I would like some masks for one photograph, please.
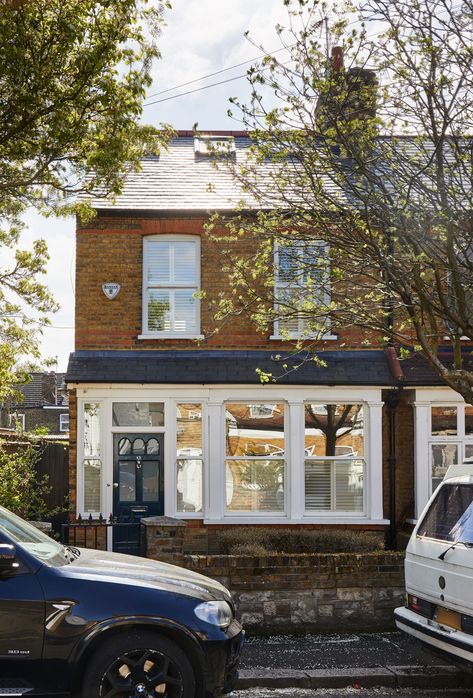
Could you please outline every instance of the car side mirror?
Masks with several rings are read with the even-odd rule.
[[[11,571],[18,567],[18,563],[16,561],[16,550],[15,546],[11,544],[1,543],[0,546],[0,574],[6,572]]]

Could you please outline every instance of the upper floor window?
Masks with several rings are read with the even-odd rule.
[[[199,333],[199,304],[197,296],[199,291],[200,253],[199,238],[181,235],[172,237],[162,236],[144,239],[143,258],[143,331],[145,335],[190,337]]]
[[[59,417],[59,428],[60,432],[68,432],[69,430],[69,414],[67,413],[61,413]]]
[[[288,240],[278,244],[275,253],[275,336],[285,338],[312,337],[325,334],[329,330],[327,319],[322,312],[317,315],[317,307],[325,306],[329,303],[328,284],[328,257],[326,244],[317,240]]]

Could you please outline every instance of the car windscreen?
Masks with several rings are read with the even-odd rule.
[[[417,536],[423,538],[430,538],[447,542],[454,542],[473,543],[473,484],[443,484],[439,489],[435,498],[431,504],[417,531]]]
[[[53,566],[62,565],[65,563],[65,557],[64,546],[51,538],[30,524],[3,507],[0,507],[0,530],[4,530],[12,541],[22,547],[39,560]]]

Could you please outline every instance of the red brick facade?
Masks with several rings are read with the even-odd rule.
[[[214,318],[215,306],[219,292],[228,287],[228,275],[223,269],[222,249],[204,228],[206,220],[200,216],[179,216],[163,218],[123,217],[96,217],[85,226],[79,226],[77,231],[76,304],[76,350],[123,349],[233,349],[288,350],[287,343],[270,339],[272,327],[263,335],[258,332],[247,316],[240,315],[221,325],[217,334]],[[201,302],[201,329],[204,339],[198,342],[190,339],[137,339],[142,331],[142,260],[143,240],[147,235],[199,235],[201,240],[201,290],[207,294]],[[360,336],[352,331],[339,333],[338,339],[326,342],[329,349],[360,347]],[[120,293],[112,302],[102,292],[102,283],[115,282],[121,285]],[[248,252],[248,243],[242,240],[239,249],[235,247],[235,254]]]

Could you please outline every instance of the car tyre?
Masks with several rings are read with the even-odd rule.
[[[183,651],[176,643],[155,633],[146,631],[127,632],[124,636],[117,635],[97,651],[87,665],[82,688],[82,698],[139,698],[195,698],[195,677],[193,668]]]

